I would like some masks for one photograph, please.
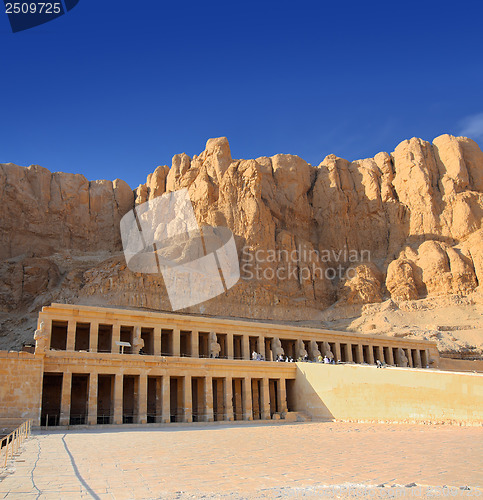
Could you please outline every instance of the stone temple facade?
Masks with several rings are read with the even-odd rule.
[[[342,364],[375,365],[378,360],[386,365],[422,369],[438,367],[440,359],[435,342],[356,334],[259,322],[240,321],[135,310],[53,304],[40,312],[35,337],[35,353],[1,353],[0,357],[10,362],[10,375],[17,373],[16,381],[11,381],[2,410],[4,419],[32,418],[34,425],[51,426],[113,424],[134,424],[247,420],[294,419],[297,412],[306,410],[297,394],[297,366],[309,363],[275,362],[280,355],[314,362],[326,357]]]

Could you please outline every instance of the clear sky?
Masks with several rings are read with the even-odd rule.
[[[39,164],[53,171],[83,173],[89,180],[122,178],[136,188],[157,165],[169,164],[174,153],[200,154],[209,137],[228,136],[234,158],[251,158],[279,153],[295,153],[316,166],[330,152],[351,160],[375,155],[379,151],[392,151],[400,141],[415,136],[430,140],[443,133],[469,134],[483,146],[483,3],[479,1],[448,2],[427,0],[395,2],[254,1],[170,2],[159,0],[81,0],[70,12],[44,25],[13,34],[3,7],[0,16],[0,162],[12,162],[22,165]]]

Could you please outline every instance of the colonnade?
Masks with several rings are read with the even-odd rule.
[[[297,360],[300,352],[306,351],[310,361],[317,361],[317,354],[327,354],[339,362],[377,364],[377,360],[388,365],[416,367],[426,368],[430,363],[430,350],[424,341],[407,341],[403,339],[395,340],[373,336],[360,336],[339,332],[322,333],[317,331],[301,333],[286,327],[281,331],[274,331],[261,325],[254,331],[228,328],[224,331],[219,331],[218,325],[209,325],[204,331],[199,327],[195,328],[191,325],[139,323],[116,321],[111,323],[95,321],[87,318],[81,322],[71,318],[66,321],[51,321],[48,327],[50,336],[50,349],[59,350],[107,353],[142,354],[156,356],[193,357],[217,357],[227,359],[239,359],[250,360],[252,352],[260,353],[266,361],[274,361],[277,355],[274,351],[275,340],[285,355]],[[213,351],[213,344],[219,346]]]
[[[53,372],[44,372],[41,425],[108,424],[137,423],[202,422],[269,419],[277,414],[280,419],[287,411],[286,379],[250,376],[239,377],[225,376],[198,376],[194,374],[173,375],[167,374],[159,375],[120,373],[90,371],[89,373]]]

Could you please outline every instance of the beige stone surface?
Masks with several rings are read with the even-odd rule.
[[[481,452],[483,437],[481,429],[378,424],[316,423],[298,424],[246,425],[227,427],[218,425],[151,429],[98,430],[36,434],[25,446],[18,460],[10,465],[12,473],[0,482],[0,496],[9,499],[63,499],[93,498],[107,499],[202,498],[203,494],[210,498],[321,498],[323,493],[332,498],[352,498],[348,491],[357,492],[352,496],[385,498],[397,491],[400,497],[431,491],[447,495],[482,495]],[[431,485],[432,489],[419,490],[419,485]],[[471,490],[461,491],[467,485]]]

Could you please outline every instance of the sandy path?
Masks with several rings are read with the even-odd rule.
[[[483,429],[471,427],[331,423],[315,422],[300,424],[168,427],[156,429],[89,430],[38,434],[28,441],[23,452],[12,465],[11,472],[0,484],[0,498],[38,499],[99,498],[103,499],[200,498],[204,492],[210,498],[224,497],[235,498],[329,497],[350,498],[346,489],[351,484],[364,485],[364,497],[369,495],[368,485],[386,485],[373,490],[388,498],[400,485],[404,494],[417,491],[403,486],[413,483],[441,488],[445,485],[457,488],[456,493],[483,499],[483,492],[473,488],[483,488]],[[471,490],[460,490],[465,485],[471,486]],[[338,489],[333,487],[325,488],[324,485],[339,485]]]

